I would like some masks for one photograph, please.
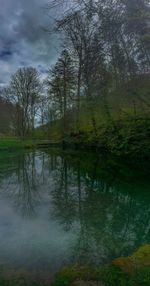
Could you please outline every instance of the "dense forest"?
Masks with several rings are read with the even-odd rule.
[[[57,13],[54,27],[49,27],[47,32],[60,34],[63,40],[59,57],[54,65],[49,67],[47,78],[43,81],[35,67],[26,67],[20,68],[12,75],[9,85],[1,90],[2,99],[0,103],[1,109],[4,106],[11,107],[12,117],[9,112],[5,125],[0,124],[0,132],[26,138],[45,138],[56,142],[61,141],[70,144],[102,148],[117,154],[142,154],[147,156],[149,152],[150,122],[149,71],[150,57],[150,37],[149,28],[150,6],[148,0],[113,0],[97,1],[93,0],[83,1],[74,1],[70,4],[66,1],[57,0],[50,3],[46,8],[49,12],[58,8],[64,13]],[[0,113],[1,121],[2,123],[4,114]]]

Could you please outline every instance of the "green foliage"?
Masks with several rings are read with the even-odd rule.
[[[137,269],[133,275],[129,275],[123,271],[118,267],[114,266],[106,266],[108,267],[103,267],[95,269],[90,268],[71,268],[65,269],[58,273],[56,275],[54,282],[49,285],[54,286],[70,286],[72,282],[77,280],[90,281],[101,281],[103,282],[105,286],[117,286],[115,285],[124,286],[149,286],[150,280],[150,270],[146,267],[141,267]]]
[[[133,118],[131,117],[126,120],[118,122],[116,122],[107,128],[105,133],[106,143],[107,149],[111,151],[111,153],[118,155],[130,155],[135,157],[137,156],[144,157],[149,156],[150,152],[150,139],[149,141],[150,135],[150,118]]]
[[[149,104],[150,104],[148,96],[149,84],[149,76],[144,75],[140,78],[134,78],[127,83],[123,83],[116,87],[104,97],[96,97],[95,101],[93,100],[88,103],[86,101],[81,104],[78,121],[78,127],[76,123],[74,111],[71,111],[67,116],[65,133],[63,135],[61,129],[62,121],[58,120],[48,127],[47,135],[50,139],[55,141],[63,139],[67,146],[86,148],[91,148],[104,150],[118,156],[144,157],[149,157],[150,151],[150,125]]]
[[[55,286],[69,286],[72,282],[76,280],[90,281],[102,281],[105,286],[117,286],[115,285],[124,286],[150,286],[150,245],[144,245],[136,252],[130,257],[123,258],[121,257],[113,261],[112,265],[97,268],[87,267],[78,267],[66,268],[58,273],[57,272],[54,282],[50,285]],[[132,260],[132,265],[130,264]]]
[[[55,277],[55,281],[50,285],[55,286],[67,286],[71,283],[76,280],[82,280],[86,281],[91,280],[97,280],[101,277],[100,276],[99,270],[89,266],[84,266],[86,267],[76,267],[66,268],[62,269],[59,273],[57,273]]]
[[[125,273],[119,269],[120,268],[109,266],[111,267],[106,267],[101,270],[101,280],[106,284],[104,285],[113,286],[117,286],[115,285],[124,286],[131,286],[130,281],[129,283],[129,279]]]
[[[85,147],[92,148],[96,148],[104,150],[118,156],[124,156],[129,155],[132,157],[149,157],[150,153],[150,118],[148,117],[143,118],[135,117],[129,117],[123,119],[119,121],[118,120],[106,123],[97,129],[97,133],[95,135],[94,131],[82,131],[78,133],[73,133],[65,137],[66,144],[71,144],[75,146],[85,148]]]

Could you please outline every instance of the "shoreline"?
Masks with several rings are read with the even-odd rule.
[[[145,244],[139,248],[130,256],[124,257],[120,257],[113,260],[110,264],[96,267],[92,266],[84,265],[81,266],[77,265],[63,268],[59,271],[53,276],[49,271],[43,272],[42,270],[37,273],[35,271],[31,272],[24,269],[12,270],[2,269],[4,270],[0,275],[0,286],[16,286],[23,285],[38,286],[42,285],[49,286],[99,286],[135,286],[140,285],[145,286],[149,286],[150,278],[150,244]]]
[[[138,152],[112,152],[105,147],[107,146],[100,146],[95,142],[94,141],[89,144],[84,142],[74,142],[76,141],[68,142],[69,141],[63,139],[62,141],[57,142],[53,142],[50,140],[29,140],[21,141],[17,139],[13,142],[12,146],[10,146],[10,142],[9,139],[6,143],[6,146],[1,146],[1,138],[0,141],[0,155],[6,152],[14,152],[22,150],[31,150],[39,149],[43,150],[51,148],[59,148],[66,151],[81,151],[97,153],[108,156],[112,156],[116,158],[121,158],[125,159],[130,158],[136,161],[136,160],[141,159],[142,161],[145,160],[150,160],[150,153],[144,154],[142,152],[136,153]]]

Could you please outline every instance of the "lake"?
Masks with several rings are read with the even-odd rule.
[[[110,157],[103,157],[98,154],[94,154],[86,152],[74,152],[64,151],[57,149],[49,149],[51,150],[28,152],[10,153],[0,159],[0,267],[4,269],[24,269],[28,271],[49,271],[52,275],[64,266],[73,265],[102,265],[117,257],[130,254],[140,246],[146,243],[150,243],[150,181],[148,171],[148,167],[129,167],[128,163],[119,162]]]

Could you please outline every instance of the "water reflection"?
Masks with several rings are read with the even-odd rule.
[[[66,264],[98,264],[107,262],[116,257],[129,254],[142,244],[150,241],[150,195],[149,191],[150,183],[147,177],[140,172],[131,170],[124,165],[121,166],[110,160],[104,160],[96,155],[84,154],[63,154],[53,151],[49,152],[37,152],[25,153],[5,159],[0,159],[0,251],[1,255],[0,259],[0,263],[31,268],[42,267],[47,268],[54,272]]]

